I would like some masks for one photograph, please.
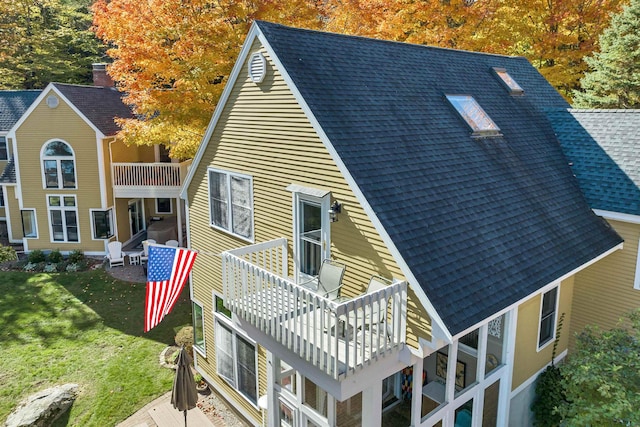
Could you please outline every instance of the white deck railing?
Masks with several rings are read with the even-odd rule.
[[[382,357],[401,348],[406,339],[406,303],[407,289],[406,282],[394,283],[378,291],[339,301],[331,301],[287,279],[288,254],[286,238],[223,252],[222,257],[225,305],[238,316],[294,353],[335,379],[341,379]]]
[[[128,187],[133,186],[144,187],[148,186],[159,187],[180,187],[187,173],[188,166],[191,164],[191,160],[179,163],[112,163],[112,170],[113,186],[124,186]]]

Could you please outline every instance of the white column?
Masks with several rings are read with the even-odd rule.
[[[377,381],[362,392],[362,426],[380,426],[382,419],[382,381]]]

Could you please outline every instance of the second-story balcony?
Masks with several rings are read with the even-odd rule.
[[[181,186],[186,176],[192,160],[188,160],[180,163],[112,163],[112,183],[114,192],[116,197],[178,197]]]
[[[406,320],[407,282],[392,283],[380,290],[349,297],[342,297],[337,300],[330,300],[294,282],[287,274],[289,263],[286,239],[282,238],[229,251],[222,253],[223,279],[225,304],[237,317],[245,331],[255,340],[292,366],[303,367],[307,376],[313,372],[336,385],[335,394],[345,396],[340,390],[340,383],[351,377],[376,366],[381,361],[395,361],[406,340]]]

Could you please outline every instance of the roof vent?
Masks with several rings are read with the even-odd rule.
[[[48,107],[53,109],[57,107],[59,105],[59,101],[58,98],[54,95],[49,95],[46,99],[46,103]]]
[[[261,52],[257,52],[251,55],[248,67],[248,74],[251,80],[252,81],[257,84],[263,81],[266,74],[266,60]]]

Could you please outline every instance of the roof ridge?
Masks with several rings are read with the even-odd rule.
[[[484,56],[494,56],[502,58],[526,58],[520,55],[509,55],[486,52],[473,51],[469,50],[443,47],[439,46],[414,43],[403,41],[383,39],[373,37],[354,34],[345,34],[313,29],[302,28],[287,26],[282,24],[260,20],[255,21],[258,26],[265,24],[269,26],[282,28],[302,32],[308,32],[341,38],[355,39],[354,38],[387,44],[398,44],[407,47],[411,47],[438,50],[461,53],[465,53]]]

